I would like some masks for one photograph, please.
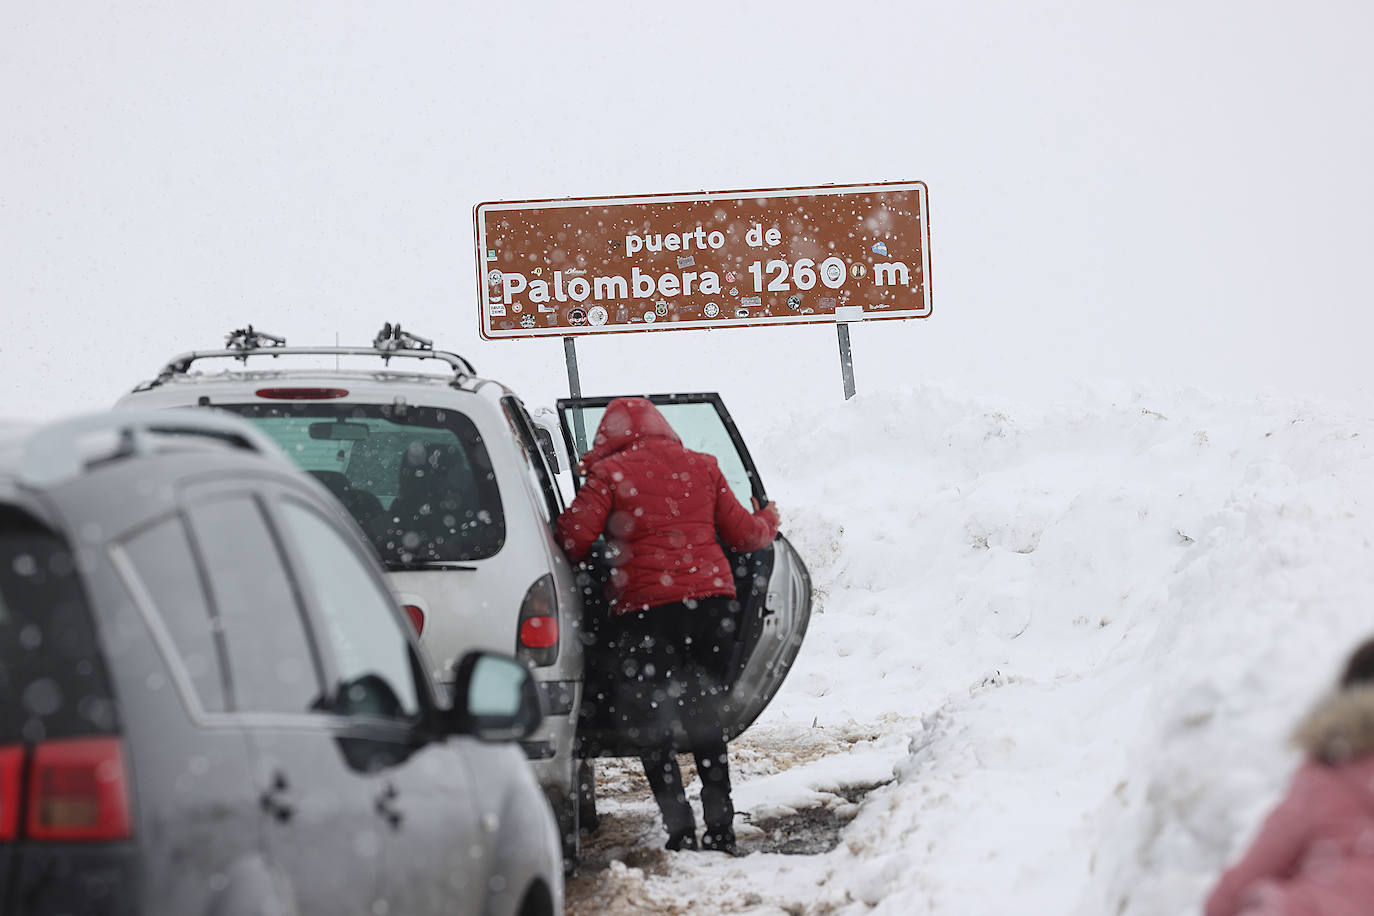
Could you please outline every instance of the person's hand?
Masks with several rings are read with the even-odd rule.
[[[755,514],[761,514],[771,522],[774,527],[780,526],[780,518],[776,502],[770,501],[761,511],[756,498],[751,497],[751,505]]]

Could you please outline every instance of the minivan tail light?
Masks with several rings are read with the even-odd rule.
[[[129,838],[131,832],[128,777],[122,747],[117,737],[53,740],[40,743],[34,747],[28,783],[26,834],[28,839],[44,841],[107,841]]]
[[[558,610],[552,574],[545,574],[533,583],[527,591],[522,601],[518,624],[516,654],[517,658],[531,666],[542,667],[554,664],[558,655]]]
[[[345,397],[350,393],[346,389],[327,387],[270,387],[256,390],[255,395],[261,398],[284,400],[314,400],[335,399]]]
[[[22,797],[22,774],[24,759],[24,748],[19,745],[0,746],[0,843],[12,842],[17,839],[19,830],[19,814]]]
[[[529,618],[521,622],[520,635],[520,645],[532,649],[545,649],[558,646],[558,618],[549,616],[538,616]]]
[[[421,608],[412,604],[403,605],[405,612],[413,627],[417,635],[422,635],[425,623],[425,614]]]

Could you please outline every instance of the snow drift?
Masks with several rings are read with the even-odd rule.
[[[730,862],[679,854],[665,876],[630,875],[649,898],[690,900],[694,911],[806,912],[1163,914],[1196,912],[1219,869],[1242,849],[1298,760],[1285,739],[1296,718],[1330,685],[1349,648],[1374,630],[1374,422],[1343,409],[1295,401],[1226,402],[1195,392],[1097,387],[1051,407],[995,402],[935,385],[800,412],[745,430],[790,537],[811,566],[818,602],[806,643],[784,689],[747,738],[749,752],[771,745],[782,758],[811,735],[850,736],[837,752],[737,786],[740,811],[776,811],[852,784],[895,778],[869,795],[834,851],[803,860],[765,853]]]

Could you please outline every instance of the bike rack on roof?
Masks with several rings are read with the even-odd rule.
[[[288,347],[284,338],[254,330],[252,326],[234,331],[228,335],[226,349],[216,351],[193,351],[179,355],[164,366],[155,379],[140,390],[147,390],[168,382],[177,375],[185,375],[194,361],[217,358],[231,358],[246,362],[249,356],[270,356],[274,358],[285,355],[377,356],[387,364],[393,358],[435,359],[448,364],[454,373],[453,386],[477,373],[469,361],[454,352],[433,350],[431,341],[402,330],[399,324],[386,323],[374,339],[373,347]]]
[[[190,408],[153,410],[123,410],[79,416],[42,427],[25,440],[17,474],[20,482],[32,488],[45,488],[77,475],[91,463],[122,457],[154,454],[160,437],[197,437],[204,442],[212,442],[248,451],[289,464],[289,460],[271,440],[245,421],[218,413]],[[89,437],[110,433],[118,439],[114,447],[92,456],[82,447]]]

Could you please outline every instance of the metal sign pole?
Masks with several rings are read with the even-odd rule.
[[[570,392],[570,396],[574,398],[581,398],[581,393],[574,337],[564,337],[563,339]]]
[[[570,395],[573,398],[581,398],[581,391],[574,337],[566,336],[563,338],[569,385]],[[586,452],[586,433],[584,421],[581,410],[574,410],[572,414],[575,445],[579,456]]]
[[[856,393],[848,324],[844,322],[836,323],[840,360],[845,396],[846,400],[853,398]]]

